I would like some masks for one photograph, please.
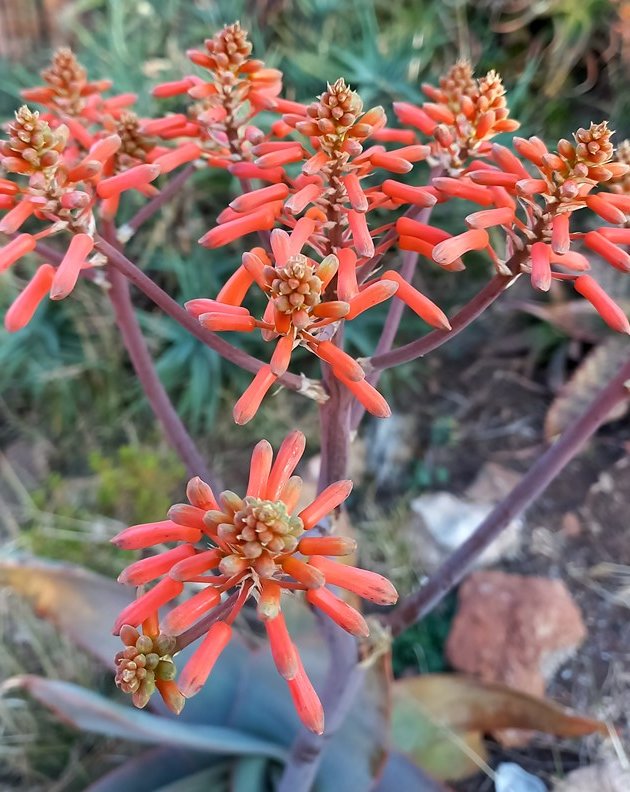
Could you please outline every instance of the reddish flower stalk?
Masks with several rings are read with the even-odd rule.
[[[502,502],[498,504],[473,533],[443,564],[420,589],[403,600],[384,620],[394,636],[399,634],[428,614],[454,586],[461,582],[475,560],[513,519],[531,504],[582,449],[585,444],[617,406],[628,399],[628,382],[630,378],[630,361],[610,381],[582,414],[538,460]]]
[[[215,334],[206,330],[183,308],[121,253],[118,249],[102,238],[97,238],[96,247],[107,257],[109,264],[124,274],[127,279],[135,285],[156,305],[205,344],[226,359],[245,370],[256,374],[265,364],[230,344]],[[279,378],[278,382],[309,397],[318,400],[324,397],[317,382],[288,373]]]
[[[167,439],[184,463],[190,475],[199,475],[214,485],[216,481],[203,460],[192,439],[186,430],[158,376],[136,317],[129,292],[129,285],[124,275],[114,268],[108,267],[107,273],[110,286],[108,293],[115,314],[117,325],[139,381],[155,415],[162,426]]]

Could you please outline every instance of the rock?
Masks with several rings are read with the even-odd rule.
[[[630,788],[630,768],[624,768],[616,759],[607,762],[577,769],[569,773],[566,777],[554,785],[553,792],[627,792]]]
[[[454,668],[489,682],[499,682],[536,696],[543,696],[546,684],[559,666],[571,656],[585,639],[587,632],[579,610],[563,581],[537,577],[530,577],[495,571],[479,571],[471,574],[459,589],[459,606],[447,641],[446,654]],[[523,732],[511,732],[498,735],[504,744],[517,745],[523,743]]]
[[[547,787],[540,779],[525,770],[517,764],[509,762],[504,762],[497,767],[495,775],[495,788],[496,792],[547,792]]]
[[[443,491],[424,494],[411,502],[411,509],[419,517],[413,533],[422,549],[421,556],[424,569],[429,573],[435,570],[449,554],[468,538],[502,498],[513,488],[520,478],[519,474],[494,463],[486,463],[463,498],[451,493]],[[505,557],[514,557],[518,552],[523,521],[517,517],[476,560],[476,566],[490,566]]]
[[[367,448],[366,460],[368,472],[374,477],[378,491],[400,491],[410,464],[415,455],[418,438],[417,419],[411,415],[394,414],[390,418],[374,421]]]

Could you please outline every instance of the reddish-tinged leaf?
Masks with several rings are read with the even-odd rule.
[[[630,344],[626,336],[610,336],[607,340],[589,352],[553,401],[545,417],[545,437],[550,441],[556,437],[583,412],[606,382],[615,375],[628,358],[630,351]],[[607,418],[607,422],[621,418],[627,411],[627,402],[621,402]]]

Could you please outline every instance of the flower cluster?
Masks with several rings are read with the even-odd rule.
[[[388,152],[379,144],[364,149],[364,141],[385,125],[385,114],[380,106],[364,113],[361,98],[340,79],[330,86],[311,106],[296,106],[282,120],[310,141],[267,142],[254,147],[256,167],[282,171],[282,180],[239,197],[219,217],[219,223],[199,241],[209,247],[219,247],[253,231],[266,232],[281,223],[290,231],[275,227],[270,236],[270,251],[257,247],[244,254],[242,264],[214,300],[194,299],[186,305],[205,327],[215,331],[252,331],[259,328],[267,340],[278,339],[270,364],[262,368],[234,409],[237,423],[250,421],[273,382],[287,370],[292,350],[300,344],[329,364],[334,375],[376,416],[389,416],[389,407],[377,391],[366,381],[363,368],[333,342],[339,320],[348,321],[395,294],[428,324],[442,330],[451,329],[447,317],[436,305],[391,269],[368,281],[377,251],[366,215],[376,208],[392,209],[404,202],[423,207],[434,205],[436,196],[426,189],[411,187],[391,179],[364,189],[362,182],[378,169],[406,173],[429,152],[426,146],[406,146]],[[262,319],[255,318],[242,304],[251,285],[256,284],[269,300]],[[292,178],[283,168],[302,162],[301,172]]]
[[[489,152],[489,140],[499,133],[515,131],[519,126],[518,122],[510,118],[502,78],[493,69],[481,78],[475,78],[471,64],[464,59],[455,63],[440,81],[439,87],[423,84],[422,89],[431,101],[423,103],[420,107],[404,102],[394,103],[394,110],[400,122],[412,127],[433,138],[431,145],[431,160],[450,171],[459,172],[469,158],[483,156]]]
[[[54,53],[51,64],[40,73],[45,85],[23,90],[22,95],[25,101],[39,104],[48,108],[53,116],[61,116],[89,121],[93,121],[104,113],[115,114],[123,107],[135,103],[136,97],[132,93],[106,99],[102,98],[102,93],[110,89],[112,85],[110,80],[89,81],[86,69],[78,62],[73,52],[68,47],[62,47]]]
[[[258,443],[252,454],[248,484],[244,498],[228,490],[215,496],[208,484],[195,477],[187,487],[188,504],[173,505],[166,521],[129,527],[112,539],[117,546],[133,551],[168,542],[177,543],[174,548],[132,564],[121,573],[119,581],[141,587],[158,579],[153,588],[146,590],[119,615],[114,628],[128,648],[118,656],[117,684],[134,695],[135,705],[144,707],[155,685],[163,696],[168,696],[173,708],[181,705],[170,686],[175,675],[171,657],[178,642],[168,636],[180,636],[193,625],[209,625],[203,639],[183,669],[176,684],[180,694],[187,699],[201,690],[224,647],[229,643],[235,618],[248,600],[256,600],[256,613],[264,624],[277,670],[287,682],[299,716],[307,727],[320,734],[324,729],[322,707],[288,632],[281,608],[282,592],[303,591],[307,601],[353,635],[365,638],[370,630],[361,614],[329,589],[335,585],[380,605],[394,604],[398,596],[391,583],[378,574],[329,559],[352,554],[357,544],[346,537],[317,535],[316,525],[347,498],[353,485],[349,480],[333,483],[296,514],[302,480],[293,474],[305,449],[304,435],[296,430],[285,438],[274,460],[271,446],[264,440]],[[187,583],[196,583],[198,591],[170,609],[162,621],[165,634],[157,634],[157,612],[181,596]],[[135,628],[148,621],[154,632],[140,636]]]
[[[177,715],[183,708],[185,701],[175,682],[176,669],[172,656],[176,648],[176,641],[174,637],[160,632],[156,619],[149,618],[142,624],[142,634],[134,627],[127,625],[121,628],[120,636],[125,648],[115,656],[116,673],[115,680],[117,686],[124,692],[131,695],[135,707],[144,708],[157,688],[166,705]]]
[[[607,190],[608,182],[613,187],[622,183],[630,169],[626,163],[612,160],[614,153],[606,121],[575,132],[574,141],[560,140],[556,152],[550,152],[539,138],[515,138],[514,146],[519,155],[537,169],[537,175],[533,178],[521,160],[507,148],[493,143],[490,154],[491,162],[474,162],[457,178],[446,177],[434,179],[436,187],[448,196],[462,198],[485,207],[465,218],[470,230],[452,237],[442,231],[405,218],[398,220],[401,248],[416,250],[446,268],[459,269],[463,267],[460,257],[470,250],[487,250],[500,274],[513,275],[522,272],[529,274],[534,288],[547,292],[553,281],[570,281],[581,295],[590,301],[606,322],[618,332],[630,332],[630,324],[622,311],[587,272],[590,268],[587,257],[574,249],[574,241],[596,253],[617,269],[625,273],[630,272],[630,256],[623,248],[630,243],[630,229],[625,227],[630,216],[630,197],[618,189]],[[574,211],[587,208],[600,219],[612,224],[585,233],[570,229]],[[501,227],[506,234],[505,256],[499,256],[491,245],[487,229]]]
[[[190,49],[187,54],[192,63],[208,71],[209,79],[205,80],[195,75],[189,75],[179,80],[158,85],[152,92],[157,99],[185,95],[193,100],[187,115],[178,116],[180,123],[170,131],[172,137],[195,138],[200,145],[209,164],[228,169],[239,178],[266,178],[253,163],[252,147],[266,138],[265,134],[251,122],[261,110],[275,107],[276,99],[282,88],[282,75],[278,70],[265,67],[262,61],[251,58],[252,46],[246,33],[237,22],[226,26],[213,37],[205,41],[205,50]]]
[[[52,65],[42,73],[48,86],[24,91],[24,97],[42,104],[48,109],[43,114],[24,105],[16,112],[14,121],[8,125],[8,140],[0,142],[0,167],[14,178],[0,180],[0,211],[7,211],[0,223],[0,231],[14,238],[0,250],[0,271],[4,270],[35,249],[39,240],[63,231],[72,235],[65,255],[57,268],[51,263],[42,264],[7,313],[4,326],[11,331],[19,330],[29,322],[40,302],[48,295],[54,300],[64,299],[73,289],[82,270],[103,262],[101,257],[93,255],[96,208],[101,219],[114,219],[122,192],[133,189],[147,196],[154,196],[158,190],[151,184],[158,176],[198,157],[201,149],[193,142],[170,149],[160,145],[156,137],[166,133],[174,126],[171,117],[153,120],[140,118],[127,107],[135,101],[135,95],[126,95],[103,99],[99,93],[109,87],[109,81],[88,82],[85,70],[68,49],[61,49],[54,55]],[[20,233],[22,226],[32,219],[44,225],[31,233]]]

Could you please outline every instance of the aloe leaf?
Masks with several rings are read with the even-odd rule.
[[[246,734],[238,729],[200,724],[191,725],[182,721],[166,719],[126,706],[108,700],[98,694],[71,683],[46,679],[31,675],[26,675],[9,679],[3,686],[5,690],[19,688],[25,690],[56,714],[61,720],[78,729],[139,742],[169,745],[196,751],[234,755],[260,755],[282,760],[286,754],[277,744]]]
[[[216,757],[178,749],[158,747],[146,751],[128,760],[118,767],[112,770],[88,787],[84,792],[120,792],[128,789],[137,792],[155,792],[161,784],[167,784],[187,777],[219,761]]]

